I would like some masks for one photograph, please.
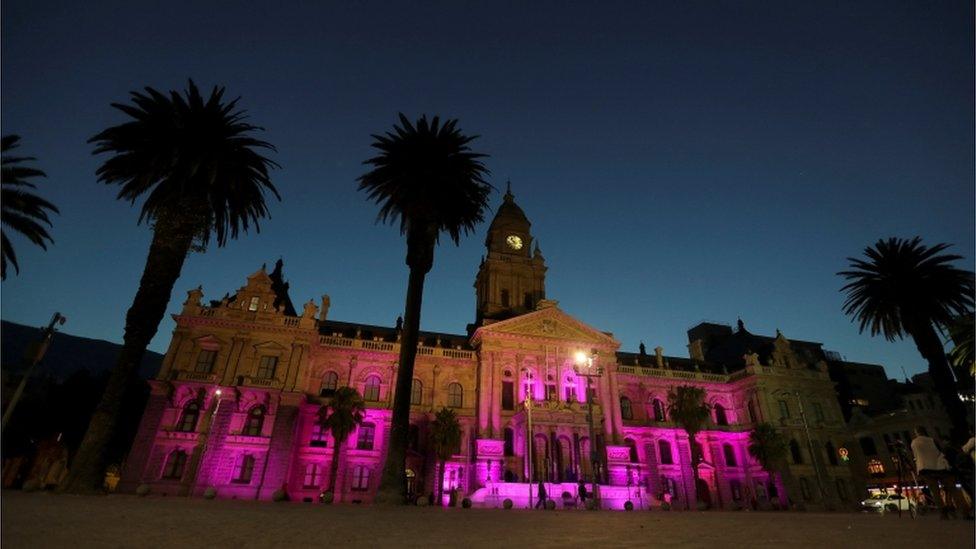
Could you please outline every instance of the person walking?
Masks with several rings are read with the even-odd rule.
[[[923,481],[927,483],[935,504],[939,508],[941,518],[949,519],[949,505],[955,504],[958,509],[963,510],[962,498],[957,494],[954,477],[949,469],[949,463],[932,438],[925,435],[920,429],[915,428],[915,437],[910,444],[916,465],[916,471]],[[946,497],[941,497],[939,485],[940,481]]]
[[[543,482],[540,480],[538,483],[538,500],[534,509],[538,509],[541,505],[544,510],[546,506],[547,493]]]
[[[587,492],[585,484],[581,479],[578,483],[578,492],[579,502],[580,506],[584,509],[586,508],[586,504]]]

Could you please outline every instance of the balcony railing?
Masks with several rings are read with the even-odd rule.
[[[678,370],[672,370],[660,368],[653,368],[638,366],[618,366],[616,370],[620,373],[637,375],[649,377],[653,377],[721,382],[726,382],[730,380],[730,375],[724,374],[714,374],[701,372]]]
[[[197,372],[193,371],[179,370],[177,373],[177,379],[181,381],[191,381],[207,383],[215,383],[217,380],[217,374],[206,372]]]
[[[320,335],[319,343],[326,346],[394,353],[398,353],[401,345],[397,342],[377,341],[344,337],[331,335]],[[469,360],[475,360],[476,356],[474,351],[468,350],[418,345],[417,350],[417,356],[443,357],[448,359]]]

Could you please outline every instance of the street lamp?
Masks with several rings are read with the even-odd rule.
[[[597,354],[595,351],[590,354],[578,350],[575,354],[575,371],[577,375],[586,378],[586,388],[587,418],[589,433],[589,438],[591,469],[591,494],[594,504],[594,509],[599,509],[599,500],[596,481],[597,459],[597,453],[595,441],[592,403],[591,378],[602,376],[602,369],[593,365]]]
[[[821,500],[825,509],[828,506],[827,497],[818,462],[817,455],[811,436],[809,425],[805,413],[801,397],[799,391],[794,391],[794,395],[797,400],[800,415],[804,429],[810,454],[812,465],[814,469],[819,491],[821,496]]]

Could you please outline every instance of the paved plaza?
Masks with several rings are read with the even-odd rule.
[[[124,496],[85,497],[38,493],[4,492],[0,501],[0,540],[4,548],[71,547],[325,547],[629,547],[666,546],[716,547],[795,546],[818,547],[974,547],[973,522],[959,520],[941,521],[931,515],[915,520],[906,517],[840,513],[826,514],[794,512],[628,512],[542,511],[479,509],[389,508],[351,505],[331,506],[291,503]]]

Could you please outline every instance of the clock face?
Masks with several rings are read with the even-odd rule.
[[[509,247],[515,250],[520,250],[523,245],[523,241],[519,236],[515,235],[510,235],[506,237],[506,242]]]

